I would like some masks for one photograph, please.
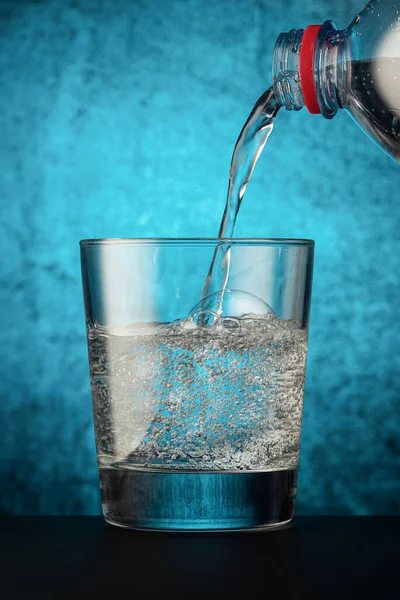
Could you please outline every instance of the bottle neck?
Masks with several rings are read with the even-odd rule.
[[[280,34],[275,45],[273,56],[273,86],[277,102],[288,110],[299,110],[305,105],[312,114],[320,113],[326,118],[332,118],[338,110],[345,105],[347,76],[346,69],[349,59],[349,41],[346,31],[338,31],[332,21],[326,21],[322,26],[311,26],[304,30],[292,30],[287,33]]]

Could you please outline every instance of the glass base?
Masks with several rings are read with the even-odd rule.
[[[130,468],[110,467],[101,467],[100,473],[104,518],[111,524],[132,529],[190,531],[215,531],[269,528],[287,525],[293,516],[297,484],[297,469],[270,471],[244,472],[221,471],[211,472],[138,470]]]

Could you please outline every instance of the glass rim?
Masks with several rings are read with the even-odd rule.
[[[173,237],[169,238],[162,237],[158,238],[104,238],[84,239],[79,242],[81,248],[101,246],[201,246],[212,246],[220,244],[226,244],[238,246],[302,246],[313,247],[315,244],[314,240],[297,238],[229,238],[207,237]]]

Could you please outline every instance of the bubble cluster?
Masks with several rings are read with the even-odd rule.
[[[248,314],[241,317],[219,317],[216,326],[203,327],[196,323],[192,313],[188,319],[167,324],[139,324],[123,328],[103,327],[93,324],[88,331],[92,390],[99,463],[104,466],[117,462],[135,468],[205,470],[261,470],[297,467],[301,425],[307,339],[307,333],[298,322],[281,320],[270,312],[261,316]]]

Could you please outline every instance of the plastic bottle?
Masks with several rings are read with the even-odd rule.
[[[339,109],[345,109],[369,136],[389,155],[400,162],[400,2],[391,0],[372,0],[355,18],[346,30],[338,30],[333,21],[326,21],[321,25],[311,25],[305,29],[293,30],[280,34],[275,45],[273,59],[273,86],[278,103],[289,110],[299,110],[305,105],[312,114],[320,113],[326,118],[333,118]]]

